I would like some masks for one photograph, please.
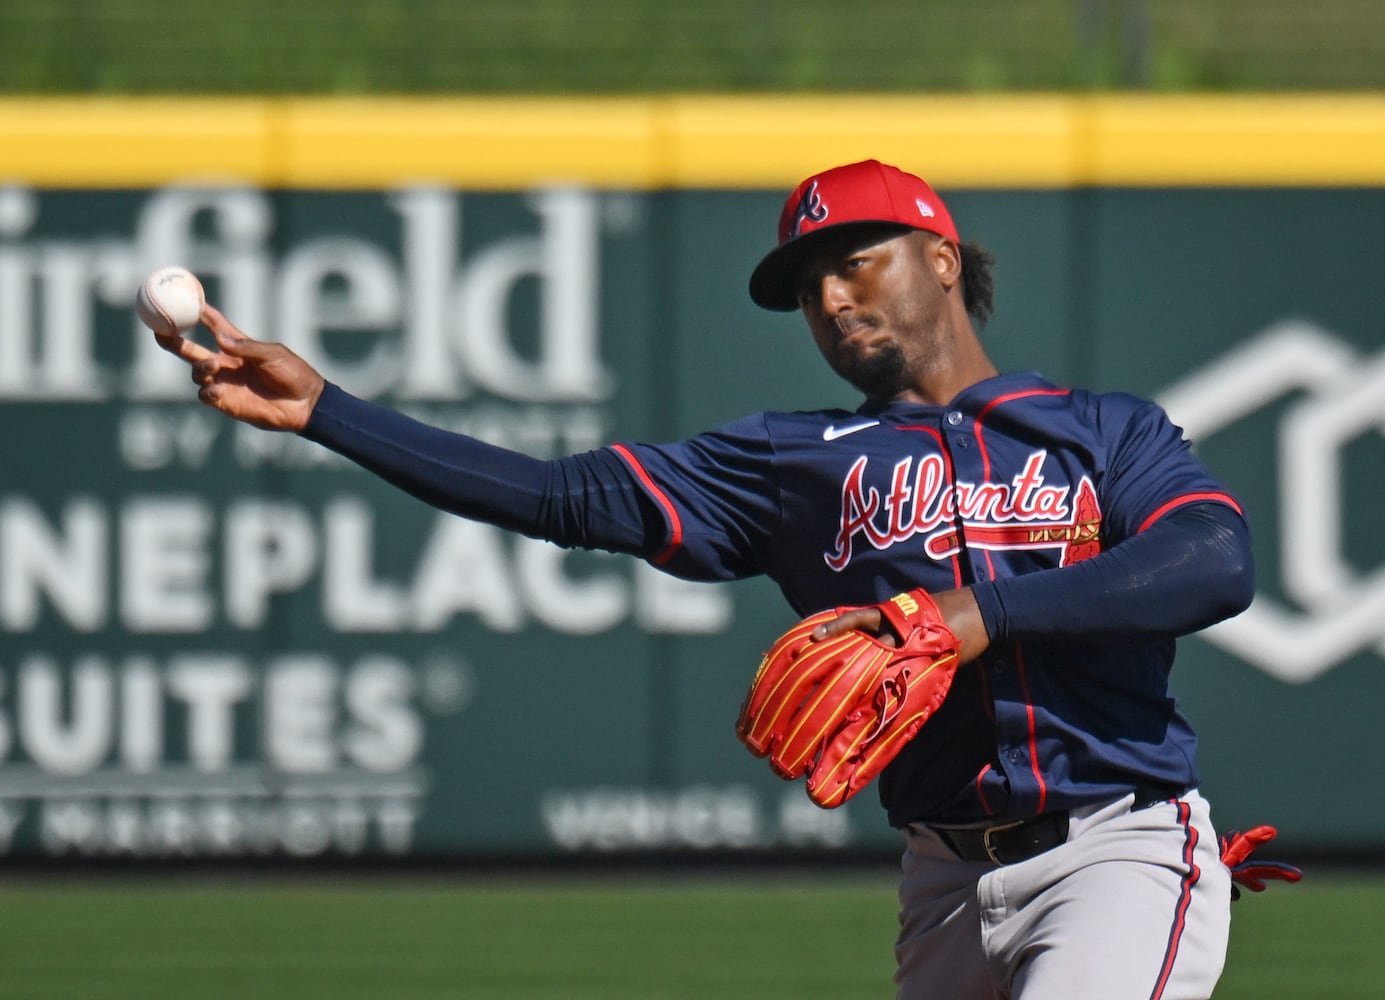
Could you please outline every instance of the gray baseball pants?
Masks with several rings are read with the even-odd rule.
[[[908,827],[900,888],[900,934],[896,947],[898,1000],[1207,1000],[1223,969],[1230,924],[1230,873],[1222,863],[1207,803],[1193,790],[1180,798],[1132,810],[1134,796],[1071,812],[1067,841],[1030,859],[1007,866],[961,861],[933,831],[922,825]]]

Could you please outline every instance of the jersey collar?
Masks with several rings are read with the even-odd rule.
[[[878,417],[935,414],[954,409],[969,413],[978,413],[996,399],[1019,392],[1034,390],[1051,390],[1058,387],[1038,373],[1030,372],[1003,373],[974,384],[963,390],[944,406],[938,406],[900,401],[867,401],[855,411],[863,416]]]

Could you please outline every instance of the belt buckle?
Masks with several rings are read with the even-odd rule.
[[[1013,822],[986,828],[982,834],[982,845],[988,858],[996,865],[1001,866],[1007,864],[997,856],[996,847],[991,841],[992,835],[1022,827],[1027,820],[1018,820]]]

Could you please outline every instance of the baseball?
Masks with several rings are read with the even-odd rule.
[[[188,269],[178,266],[168,266],[153,271],[143,282],[136,297],[135,307],[140,320],[158,335],[165,336],[181,335],[197,325],[205,299],[202,284]]]

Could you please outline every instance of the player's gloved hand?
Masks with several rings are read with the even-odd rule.
[[[824,808],[838,807],[870,783],[913,737],[946,697],[959,661],[958,643],[929,594],[917,589],[874,606],[898,636],[879,637],[856,627],[815,640],[814,630],[857,608],[839,608],[813,615],[786,632],[766,654],[744,702],[737,723],[737,735],[756,756],[768,757],[773,771],[788,781],[806,775],[809,798]]]
[[[1277,834],[1277,828],[1267,825],[1259,825],[1245,832],[1232,830],[1219,838],[1222,863],[1230,869],[1232,877],[1232,901],[1239,900],[1242,886],[1252,892],[1263,892],[1268,879],[1293,883],[1300,881],[1303,872],[1298,867],[1281,862],[1248,860],[1254,850],[1273,839]]]

